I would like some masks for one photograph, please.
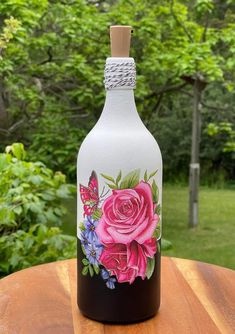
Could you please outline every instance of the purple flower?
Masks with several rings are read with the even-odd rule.
[[[106,285],[109,289],[113,289],[115,288],[115,284],[113,284],[117,281],[116,280],[114,277],[110,277],[110,276],[109,272],[105,269],[101,269],[101,277],[104,278],[102,279],[106,281]]]
[[[86,256],[91,264],[98,266],[99,266],[99,262],[98,261],[102,251],[103,247],[103,246],[99,244],[100,245],[92,244],[87,244],[89,245],[85,248]]]
[[[102,276],[103,280],[107,280],[110,276],[108,271],[105,269],[101,269],[101,278]]]
[[[89,238],[87,231],[82,231],[81,234],[81,242],[85,249],[87,248],[90,243],[89,239],[88,236]]]
[[[103,246],[99,241],[98,237],[95,231],[95,229],[98,223],[98,221],[93,219],[91,216],[86,216],[84,220],[84,224],[85,230],[82,230],[81,235],[81,242],[83,246],[86,256],[86,257],[90,263],[91,264],[99,266],[99,258],[101,254],[103,247]]]
[[[94,243],[92,242],[98,243],[98,237],[95,231],[96,227],[98,223],[98,221],[93,219],[91,216],[86,216],[84,222],[85,230],[87,234],[87,237],[90,243]]]
[[[89,244],[89,241],[87,231],[82,231],[81,234],[81,242],[85,249],[86,249]]]
[[[106,282],[106,286],[110,289],[114,289],[115,287],[115,285],[116,279],[112,277],[110,277]]]

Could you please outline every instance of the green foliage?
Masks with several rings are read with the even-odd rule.
[[[32,135],[33,142],[32,143],[29,150],[29,158],[34,161],[40,160],[46,164],[49,162],[50,168],[63,171],[70,180],[75,181],[76,171],[76,156],[81,143],[85,137],[86,131],[82,129],[71,126],[66,120],[65,117],[59,115],[51,116],[48,115],[34,122],[38,122],[36,133]]]
[[[231,152],[235,153],[235,131],[233,130],[233,126],[231,123],[227,122],[220,122],[219,124],[209,123],[207,128],[207,132],[209,136],[220,136],[219,140],[221,140],[222,135],[224,138],[223,143],[224,143],[223,152]]]
[[[98,118],[102,109],[104,96],[103,79],[103,70],[105,59],[109,54],[108,28],[109,24],[132,24],[134,31],[131,55],[135,58],[137,66],[137,85],[136,96],[137,106],[145,123],[162,145],[165,173],[167,178],[187,177],[187,166],[190,159],[191,121],[191,102],[192,83],[195,78],[201,78],[212,93],[205,92],[204,99],[216,107],[221,99],[230,104],[229,118],[219,108],[220,121],[233,122],[234,107],[230,96],[234,96],[235,69],[234,2],[228,1],[224,4],[210,0],[198,0],[193,3],[177,0],[149,1],[145,0],[93,1],[78,0],[72,1],[39,1],[33,0],[11,1],[7,0],[0,3],[1,20],[8,20],[11,15],[21,24],[13,34],[0,64],[0,92],[4,98],[0,100],[0,115],[1,123],[0,136],[3,146],[10,141],[22,141],[29,149],[31,159],[45,162],[48,167],[65,172],[71,180],[75,180],[75,163],[77,151],[84,137]],[[216,122],[217,114],[203,106],[204,119],[203,131],[211,123]],[[202,145],[202,156],[207,157],[207,147]],[[213,91],[216,85],[218,93],[213,96]],[[212,159],[209,155],[205,165]]]
[[[60,229],[57,227],[49,227],[43,224],[34,224],[27,231],[19,229],[9,235],[5,234],[0,237],[0,248],[1,252],[0,259],[0,276],[35,265],[70,258],[76,256],[76,239],[72,236],[62,234]]]
[[[0,35],[0,61],[2,58],[1,54],[4,49],[6,49],[9,42],[9,41],[13,39],[14,35],[17,31],[20,25],[20,22],[12,17],[9,18],[4,20],[5,25],[3,29],[3,31]]]
[[[62,222],[62,218],[66,212],[65,207],[60,203],[63,199],[71,197],[75,192],[75,186],[66,184],[65,176],[59,172],[54,173],[41,162],[31,162],[26,160],[26,154],[24,147],[21,143],[16,143],[6,147],[6,152],[0,154],[0,276],[32,265],[74,256],[76,247],[74,237],[63,235],[58,227]]]

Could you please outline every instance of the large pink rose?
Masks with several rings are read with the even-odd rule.
[[[148,183],[141,181],[134,189],[113,190],[111,195],[105,200],[102,206],[102,210],[103,214],[96,229],[96,232],[100,240],[103,244],[112,243],[117,243],[128,244],[134,240],[141,244],[142,244],[147,240],[151,238],[158,222],[159,218],[157,214],[154,214],[154,210],[151,187]]]
[[[119,244],[109,244],[105,246],[103,250],[99,259],[100,263],[108,270],[110,271],[111,275],[115,275],[119,283],[126,282],[132,283],[138,275],[143,279],[144,279],[146,275],[147,257],[153,257],[156,252],[156,238],[152,238],[141,245],[136,242],[137,241],[132,241],[129,245]]]

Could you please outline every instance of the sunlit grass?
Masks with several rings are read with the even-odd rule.
[[[232,268],[235,269],[235,191],[226,189],[220,190],[201,187],[199,201],[200,205],[200,217],[199,226],[194,229],[188,229],[188,191],[187,187],[171,186],[166,185],[164,189],[163,204],[163,237],[172,241],[173,248],[163,252],[166,255],[194,259]]]

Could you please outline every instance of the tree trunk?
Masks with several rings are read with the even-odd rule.
[[[203,85],[197,77],[194,82],[193,91],[193,103],[192,126],[192,139],[191,154],[191,158],[189,178],[189,227],[196,227],[198,224],[198,198],[199,188],[200,172],[199,153],[201,122],[201,115],[200,111],[201,107],[200,103],[203,87]]]
[[[0,128],[7,130],[8,128],[9,123],[8,120],[8,113],[6,109],[5,101],[4,100],[4,87],[2,82],[2,78],[0,78]]]

